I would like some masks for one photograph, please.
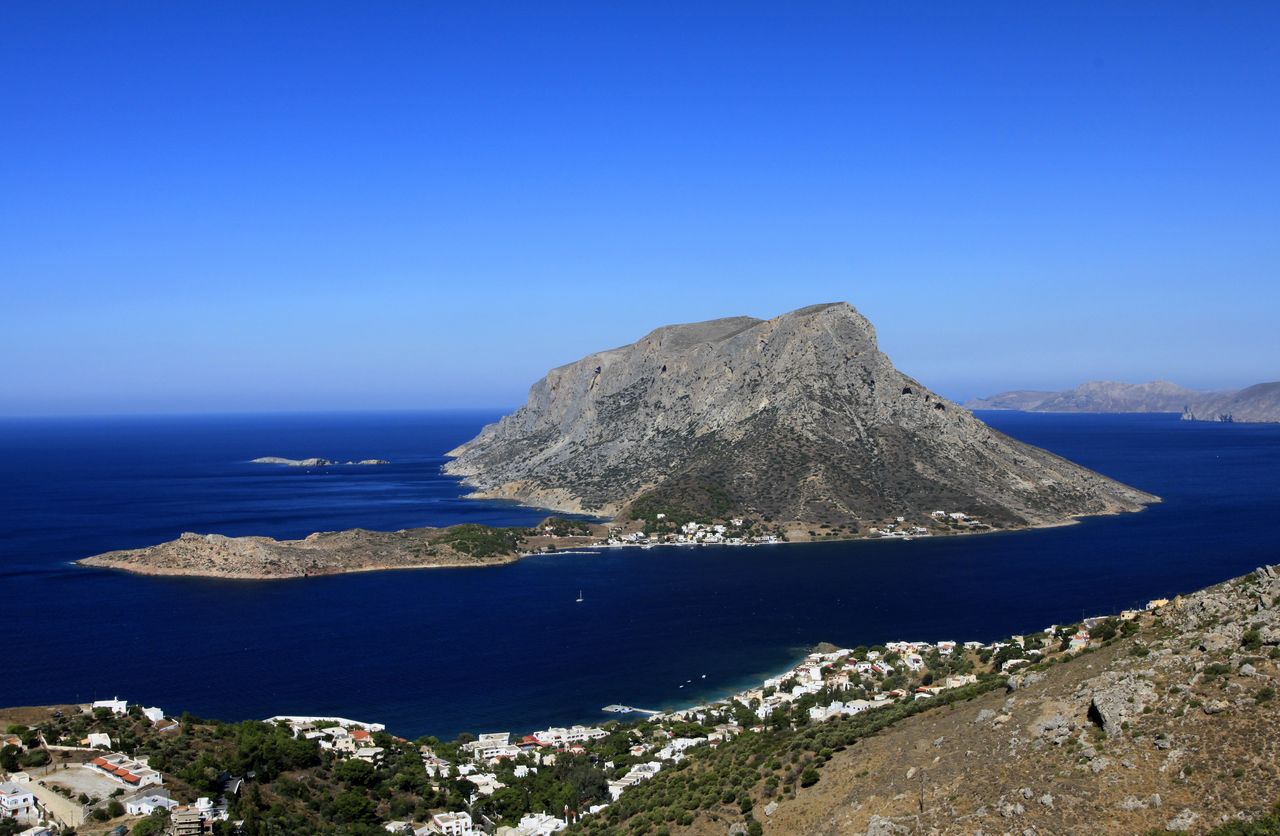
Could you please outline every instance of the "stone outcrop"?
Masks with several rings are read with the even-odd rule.
[[[1154,687],[1150,681],[1131,674],[1114,675],[1109,673],[1103,675],[1101,684],[1093,691],[1088,712],[1090,718],[1099,724],[1108,736],[1119,734],[1129,720],[1141,714],[1144,708],[1156,698]]]
[[[873,326],[848,304],[811,306],[767,321],[743,317],[659,328],[632,345],[593,354],[548,373],[531,388],[527,404],[452,452],[445,471],[463,478],[477,496],[507,498],[554,509],[608,515],[676,509],[705,519],[744,514],[786,521],[856,525],[900,515],[923,521],[935,509],[963,511],[1000,528],[1062,523],[1076,516],[1137,510],[1157,499],[999,433],[898,370],[877,347]]]

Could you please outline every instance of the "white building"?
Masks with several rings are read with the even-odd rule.
[[[533,736],[542,746],[560,746],[604,738],[608,733],[601,729],[594,727],[586,727],[579,725],[575,725],[568,728],[553,727],[543,731],[534,732]]]
[[[24,789],[15,783],[0,783],[0,818],[21,819],[35,818],[35,802],[33,793]]]
[[[123,715],[127,712],[128,706],[126,701],[116,698],[109,700],[103,700],[95,701],[91,707],[92,709],[105,708],[117,715]]]
[[[372,765],[376,765],[382,760],[384,753],[383,747],[366,746],[357,748],[352,752],[351,757],[357,760],[362,760]]]
[[[304,727],[317,728],[323,725],[329,726],[336,725],[347,729],[358,728],[374,733],[385,731],[385,725],[378,723],[367,723],[339,717],[304,716],[290,715],[278,715],[269,718],[263,722],[270,724],[283,723],[288,725],[294,730],[295,736],[298,736],[298,729]]]
[[[450,762],[431,753],[423,755],[423,762],[425,771],[429,777],[437,778],[448,778],[451,772],[451,766]]]
[[[432,815],[431,827],[434,832],[448,836],[462,836],[473,833],[473,823],[470,815],[466,812],[447,812]]]
[[[465,776],[467,780],[476,786],[476,794],[480,796],[491,796],[498,790],[507,786],[498,780],[496,774],[488,773],[480,773],[476,772]]]
[[[178,806],[177,802],[165,795],[154,794],[129,800],[125,804],[126,811],[129,815],[146,816],[158,809],[171,810]]]
[[[554,817],[546,813],[530,813],[522,817],[512,836],[549,836],[553,833],[566,829],[567,825],[565,821]]]
[[[131,787],[158,786],[163,783],[163,777],[161,773],[151,769],[146,758],[133,759],[118,753],[95,758],[82,766],[105,776],[118,783]]]
[[[90,748],[99,748],[110,749],[112,744],[110,736],[105,733],[90,733],[87,737],[87,743]]]
[[[148,707],[142,709],[142,713],[148,720],[154,724],[163,722],[165,718],[164,712],[159,707]]]
[[[520,755],[520,750],[510,743],[510,734],[506,732],[481,734],[477,740],[466,743],[460,748],[470,753],[476,761],[485,761],[498,757],[514,757]]]

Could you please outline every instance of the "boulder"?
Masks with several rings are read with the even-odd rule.
[[[1006,685],[1007,690],[1011,692],[1031,686],[1043,681],[1045,675],[1040,672],[1029,672],[1021,674],[1016,674],[1008,678]]]
[[[907,829],[897,824],[891,819],[877,815],[872,815],[869,821],[865,836],[903,836],[909,832]]]
[[[1068,740],[1077,727],[1077,722],[1058,710],[1050,714],[1043,715],[1032,723],[1030,730],[1033,737],[1039,739],[1044,739],[1055,745],[1061,745]]]
[[[1102,727],[1109,737],[1120,733],[1125,722],[1141,714],[1145,707],[1157,699],[1156,689],[1149,681],[1129,675],[1112,676],[1110,682],[1095,689],[1092,696],[1088,713],[1090,719]]]

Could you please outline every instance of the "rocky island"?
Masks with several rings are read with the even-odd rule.
[[[181,575],[233,579],[280,579],[386,569],[483,566],[509,563],[525,553],[599,542],[599,529],[586,523],[550,518],[536,529],[491,527],[469,524],[440,528],[418,528],[385,533],[360,529],[312,534],[300,540],[278,540],[268,537],[230,537],[214,534],[185,533],[174,540],[142,549],[114,551],[79,560],[80,565],[157,575]]]
[[[1002,434],[898,370],[878,348],[872,325],[847,303],[810,306],[766,321],[745,316],[660,328],[633,344],[593,354],[554,370],[532,387],[527,404],[451,452],[445,470],[473,488],[472,497],[509,499],[555,511],[612,519],[603,525],[553,518],[532,529],[488,529],[475,525],[385,533],[360,530],[314,534],[302,540],[188,534],[163,545],[85,558],[81,564],[139,572],[235,578],[272,578],[382,569],[493,564],[548,550],[602,545],[723,544],[959,534],[1065,524],[1080,516],[1137,511],[1159,499]],[[325,459],[256,461],[305,467],[329,464]]]
[[[451,452],[445,469],[475,488],[473,496],[510,499],[555,510],[617,516],[624,520],[762,518],[779,524],[794,539],[822,526],[854,536],[894,521],[927,525],[935,511],[964,513],[998,529],[1063,523],[1082,515],[1136,511],[1156,498],[997,432],[963,409],[898,371],[878,348],[873,326],[849,304],[835,303],[808,307],[768,320],[740,317],[659,328],[634,344],[590,355],[552,371],[532,387],[527,404]]]
[[[250,463],[255,464],[265,464],[307,468],[337,465],[357,465],[368,466],[389,464],[389,461],[381,459],[370,459],[342,462],[316,457],[301,459],[294,459],[272,456],[254,458]]]

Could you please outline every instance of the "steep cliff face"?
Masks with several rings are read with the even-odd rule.
[[[635,506],[682,508],[708,517],[747,513],[782,521],[854,523],[899,515],[918,517],[936,509],[966,511],[1001,527],[1061,522],[1073,516],[1136,510],[1155,498],[1002,435],[897,370],[877,347],[873,326],[847,303],[812,306],[765,321],[743,317],[659,328],[634,344],[594,354],[552,371],[532,387],[527,404],[455,450],[446,472],[461,476],[482,496],[510,498],[555,509],[617,514]]]

